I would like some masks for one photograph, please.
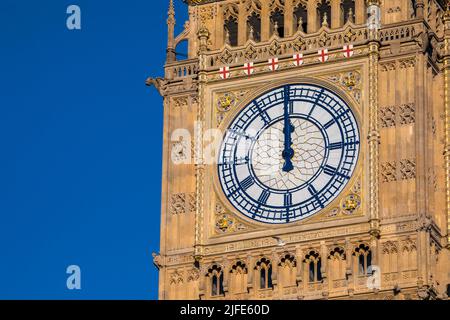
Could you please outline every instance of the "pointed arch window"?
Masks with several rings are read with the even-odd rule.
[[[329,271],[330,275],[333,280],[345,279],[346,271],[346,257],[345,250],[341,247],[336,247],[332,250],[331,250],[328,256],[329,261],[328,265],[329,267]]]
[[[272,282],[272,266],[270,260],[264,259],[266,258],[262,258],[257,264],[255,269],[259,271],[259,288],[262,289],[268,289],[273,287]]]
[[[297,264],[296,260],[294,256],[290,254],[285,254],[280,260],[278,271],[278,275],[279,283],[280,283],[284,286],[292,286],[296,285],[296,271]]]
[[[231,277],[230,282],[231,286],[231,292],[234,293],[243,293],[247,291],[247,267],[245,263],[241,261],[237,261],[231,268],[230,273]]]
[[[236,18],[232,16],[225,21],[224,31],[225,39],[225,44],[227,44],[231,46],[237,46],[238,42],[238,23]]]
[[[284,12],[281,10],[277,8],[272,12],[271,17],[271,23],[272,35],[274,35],[280,37],[284,37]]]
[[[315,251],[310,251],[305,257],[304,264],[305,262],[308,272],[308,281],[312,283],[314,282],[318,282],[322,281],[321,264],[321,259],[319,253]]]
[[[224,282],[223,272],[220,266],[216,265],[213,265],[208,271],[208,272],[207,276],[210,278],[210,282],[211,296],[219,296],[224,294],[223,280]]]
[[[330,1],[328,0],[319,0],[317,6],[317,15],[319,24],[318,28],[322,27],[324,25],[328,25],[326,26],[331,27],[331,8]]]
[[[308,15],[306,6],[303,4],[299,4],[294,10],[294,26],[295,26],[294,30],[299,31],[306,33],[308,32],[307,28],[308,24]]]
[[[355,1],[353,0],[343,0],[341,6],[341,10],[342,14],[341,21],[343,21],[343,24],[347,24],[345,23],[350,22],[354,23],[355,19]]]
[[[261,40],[261,19],[260,15],[255,12],[253,12],[248,18],[248,39],[256,42],[260,42]]]
[[[370,249],[368,245],[364,244],[360,244],[353,252],[353,256],[355,256],[357,262],[358,274],[361,276],[368,275],[369,267],[371,267],[372,263],[372,254]]]

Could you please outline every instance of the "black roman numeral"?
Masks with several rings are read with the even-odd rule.
[[[328,149],[331,150],[335,150],[344,148],[343,147],[343,143],[341,142],[337,142],[339,143],[333,143],[328,145]]]
[[[292,206],[292,194],[290,193],[288,193],[284,195],[284,205],[287,206]]]
[[[334,176],[337,170],[338,169],[328,165],[325,165],[324,168],[324,173],[331,176]]]
[[[255,182],[253,179],[253,177],[249,176],[248,177],[244,179],[241,183],[241,188],[244,190],[246,190],[252,186]]]
[[[332,126],[335,122],[335,121],[336,120],[332,119],[324,125],[324,128],[327,129]]]
[[[261,194],[258,200],[258,202],[263,203],[261,204],[266,204],[268,199],[270,195],[270,192],[266,190],[264,190]]]

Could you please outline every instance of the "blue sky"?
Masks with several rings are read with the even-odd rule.
[[[0,246],[0,299],[157,299],[157,272],[152,263],[151,253],[159,248],[162,130],[162,100],[156,91],[145,86],[146,76],[162,76],[165,56],[167,0],[94,1],[90,0],[46,0],[34,1],[0,0]],[[81,7],[82,31],[69,31],[66,27],[66,9],[72,3]],[[66,267],[73,264],[80,266],[82,290],[69,292],[66,287]],[[182,27],[187,10],[181,0],[177,0],[177,22]]]

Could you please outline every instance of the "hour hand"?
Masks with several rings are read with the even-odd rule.
[[[283,152],[283,157],[285,161],[285,162],[282,169],[283,171],[288,172],[292,171],[294,169],[293,165],[292,160],[294,153],[293,149],[291,148],[287,149],[286,148]]]
[[[292,148],[292,132],[295,130],[290,120],[289,115],[289,103],[290,105],[289,96],[289,88],[287,85],[284,89],[284,133],[284,149],[282,153],[282,156],[285,161],[282,170],[285,172],[289,172],[294,169],[292,159],[294,155],[294,151]]]
[[[290,172],[294,169],[292,161],[292,159],[294,155],[294,150],[292,149],[292,145],[291,134],[294,129],[294,128],[290,122],[289,120],[288,123],[284,130],[285,138],[285,145],[284,149],[282,153],[282,156],[285,161],[282,170],[286,172]]]

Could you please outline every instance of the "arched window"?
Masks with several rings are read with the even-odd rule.
[[[230,281],[231,283],[230,287],[232,293],[241,293],[246,292],[247,284],[247,267],[245,263],[241,261],[237,261],[231,268],[230,273],[231,277]]]
[[[225,37],[225,43],[230,45],[233,46],[237,46],[238,42],[238,26],[237,19],[234,17],[230,17],[229,19],[225,21],[224,31]]]
[[[328,262],[330,276],[332,280],[334,280],[345,279],[346,271],[346,255],[344,249],[341,247],[335,247],[334,249],[330,251],[328,258],[329,260],[329,264]]]
[[[305,257],[304,263],[306,264],[308,272],[308,281],[311,282],[317,282],[322,281],[321,266],[321,261],[320,254],[313,250],[312,249]]]
[[[326,26],[331,27],[331,8],[330,1],[328,0],[320,0],[318,1],[317,10],[317,15],[319,24],[318,29],[322,26]]]
[[[223,281],[224,279],[222,270],[220,266],[214,265],[208,270],[208,273],[207,275],[210,279],[211,292],[211,296],[219,296],[224,294]]]
[[[297,264],[294,256],[290,254],[285,254],[280,260],[278,271],[278,279],[279,279],[278,283],[279,283],[283,286],[287,287],[296,285],[296,268]]]
[[[258,42],[261,40],[261,20],[260,16],[256,13],[251,13],[253,14],[248,17],[248,39],[253,41]]]
[[[352,22],[352,23],[356,20],[354,19],[355,9],[355,1],[353,0],[343,0],[341,6],[342,17],[341,21],[343,21],[343,25],[344,24],[348,22]]]
[[[268,289],[273,287],[272,284],[272,267],[270,261],[265,258],[262,258],[256,265],[256,270],[260,271],[259,272],[259,288],[262,289]]]
[[[299,6],[295,8],[294,13],[294,26],[295,26],[294,30],[299,31],[306,33],[308,32],[307,27],[307,16],[308,18],[306,6],[304,4],[300,4]]]
[[[353,255],[357,259],[358,274],[362,276],[362,275],[366,275],[368,274],[368,270],[372,263],[372,254],[370,249],[367,245],[363,244],[361,244],[354,250]]]
[[[280,10],[277,8],[271,15],[271,21],[272,35],[275,35],[280,37],[284,37],[284,13]]]

